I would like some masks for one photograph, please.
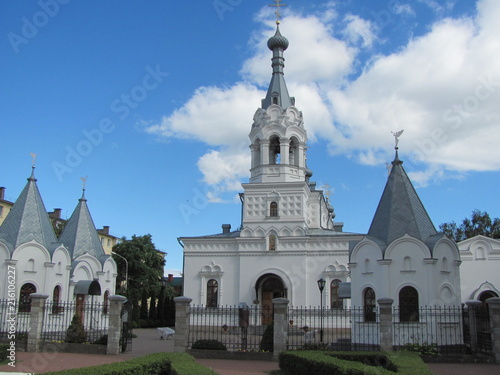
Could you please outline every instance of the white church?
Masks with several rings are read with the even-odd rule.
[[[20,313],[30,311],[31,293],[47,294],[49,301],[85,303],[91,295],[96,302],[106,301],[107,297],[115,294],[117,266],[114,260],[104,252],[87,205],[87,201],[84,195],[85,189],[76,207],[59,238],[57,238],[37,185],[34,166],[27,183],[0,227],[0,255],[4,261],[0,263],[0,298],[4,300],[11,299],[13,286]],[[14,285],[10,276],[15,275]]]
[[[368,234],[348,233],[342,231],[343,224],[335,221],[334,210],[324,192],[311,182],[312,172],[306,164],[307,136],[302,113],[295,105],[295,99],[289,95],[284,78],[284,52],[290,43],[280,32],[278,23],[275,35],[270,38],[267,44],[272,53],[272,77],[266,96],[255,113],[250,130],[251,167],[249,182],[242,184],[242,227],[232,232],[230,225],[223,225],[221,233],[204,236],[179,238],[184,248],[184,295],[193,299],[192,303],[206,306],[233,305],[243,302],[267,308],[275,297],[286,297],[292,306],[320,306],[317,279],[326,280],[322,304],[331,308],[376,306],[376,301],[381,298],[392,298],[395,305],[405,305],[407,314],[422,305],[456,305],[461,303],[459,267],[460,261],[458,246],[443,234],[437,232],[405,171],[396,151],[390,174]]]

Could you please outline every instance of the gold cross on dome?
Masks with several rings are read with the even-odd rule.
[[[36,154],[32,152],[31,151],[30,155],[32,158],[32,167],[35,167],[36,162],[37,154]]]
[[[328,202],[332,194],[331,190],[331,186],[327,183],[325,184],[323,184],[321,188],[324,190],[324,194],[327,198]]]
[[[281,1],[283,0],[274,0],[275,4],[268,5],[271,7],[276,7],[275,16],[276,14],[276,24],[278,24],[280,23],[281,15],[279,12],[280,7],[286,6],[288,4],[281,4]]]
[[[82,182],[83,188],[84,191],[86,188],[86,184],[88,177],[89,176],[84,176],[86,177],[80,177]]]

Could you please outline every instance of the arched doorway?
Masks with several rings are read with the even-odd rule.
[[[486,307],[486,300],[490,298],[498,297],[498,296],[495,292],[489,290],[481,292],[481,293],[477,299],[483,303],[483,307]]]
[[[275,298],[287,297],[287,290],[282,279],[278,276],[274,274],[265,274],[258,279],[255,287],[256,289],[257,296],[260,296],[262,312],[262,324],[265,325],[271,323],[273,319],[273,305],[272,300]]]

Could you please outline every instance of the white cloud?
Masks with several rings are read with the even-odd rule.
[[[168,116],[164,116],[159,123],[151,125],[146,128],[147,132],[169,138],[195,139],[211,145],[229,145],[246,139],[256,107],[253,103],[258,103],[265,94],[254,86],[240,82],[231,87],[202,87],[196,90],[193,96],[181,107]]]
[[[495,0],[479,0],[477,18],[442,19],[430,26],[428,33],[409,41],[405,48],[388,56],[377,50],[367,61],[356,61],[358,50],[349,46],[353,41],[371,47],[375,38],[370,24],[356,16],[347,17],[346,41],[335,38],[331,25],[314,16],[288,15],[279,28],[290,41],[290,46],[285,53],[285,75],[290,93],[296,97],[297,107],[304,113],[305,125],[311,142],[320,137],[327,141],[331,153],[347,155],[362,164],[382,164],[393,156],[391,131],[406,130],[400,141],[400,156],[417,169],[413,174],[416,182],[423,185],[450,172],[460,174],[467,171],[500,170],[500,148],[496,143],[500,136],[500,77],[500,42],[497,23],[500,16],[500,3]],[[266,94],[256,86],[266,88],[271,76],[270,53],[265,43],[274,32],[274,22],[260,19],[264,27],[251,38],[250,47],[255,54],[242,64],[242,81],[226,88],[212,87],[198,89],[186,104],[147,130],[167,137],[192,138],[205,142],[213,148],[197,162],[206,182],[223,191],[240,190],[238,179],[248,176],[249,158],[247,137],[254,112]],[[365,64],[361,74],[353,80],[347,80],[356,64]],[[411,8],[400,8],[409,15]],[[435,2],[427,1],[428,6],[435,7]]]
[[[344,21],[346,25],[343,32],[346,37],[351,43],[356,45],[359,43],[364,47],[370,47],[377,38],[373,32],[373,28],[372,24],[368,21],[363,19],[356,15],[349,14],[344,17]]]

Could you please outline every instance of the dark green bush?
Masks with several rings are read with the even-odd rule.
[[[92,344],[103,345],[107,345],[108,341],[108,336],[109,335],[105,334],[98,339],[93,342],[92,343]]]
[[[313,351],[289,351],[280,353],[279,360],[280,367],[286,375],[321,375],[325,374],[354,375],[393,375],[396,373],[378,365],[384,363],[385,367],[389,367],[393,370],[397,370],[397,374],[408,375],[432,375],[430,371],[420,358],[417,353],[405,352],[386,353],[382,352],[335,352]]]
[[[260,350],[263,351],[269,352],[273,352],[274,346],[274,321],[273,321],[267,325],[260,343]]]
[[[10,345],[8,344],[0,344],[0,363],[2,363],[7,360],[7,356],[9,355],[9,349]]]
[[[47,373],[46,375],[144,375],[218,375],[214,371],[197,363],[193,357],[186,353],[169,353],[157,353],[132,359],[127,361],[114,363],[98,366]]]
[[[65,341],[69,343],[82,343],[86,341],[86,335],[84,327],[78,314],[75,314],[72,320],[70,325],[67,330],[66,334],[66,338]]]
[[[192,349],[213,350],[227,350],[226,346],[222,343],[220,341],[209,339],[201,339],[197,341],[192,345]]]

